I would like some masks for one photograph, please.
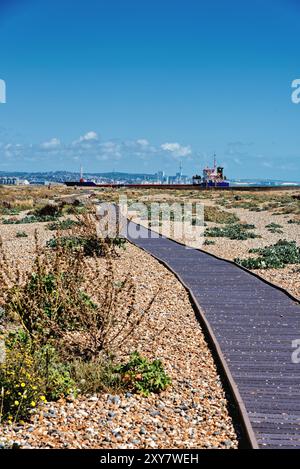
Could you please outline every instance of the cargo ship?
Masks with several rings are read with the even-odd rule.
[[[121,187],[142,188],[146,189],[148,188],[169,189],[210,188],[216,187],[217,188],[229,188],[229,182],[224,175],[224,168],[220,166],[217,166],[216,159],[216,155],[214,155],[214,160],[213,167],[205,167],[203,170],[202,176],[198,175],[193,176],[191,184],[181,184],[175,183],[171,184],[165,183],[155,183],[155,182],[131,184],[123,183],[98,183],[89,180],[85,180],[83,176],[83,169],[80,170],[80,179],[77,181],[65,181],[65,185],[72,187],[106,187],[117,188]]]
[[[220,166],[217,166],[216,159],[216,155],[214,155],[214,160],[213,167],[204,167],[202,176],[198,175],[193,176],[193,184],[202,187],[229,187],[229,182],[224,175],[224,168]]]

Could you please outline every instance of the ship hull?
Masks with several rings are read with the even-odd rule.
[[[145,184],[125,184],[108,183],[98,184],[94,182],[90,181],[78,182],[80,181],[66,181],[65,185],[69,187],[97,187],[119,188],[123,187],[136,188],[141,188],[148,189],[146,188],[165,189],[198,189],[218,187],[222,187],[224,188],[229,187],[229,183],[227,182],[210,183],[210,182],[206,183],[196,184],[157,184],[153,183]]]

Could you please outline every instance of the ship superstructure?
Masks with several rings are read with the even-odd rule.
[[[229,183],[224,175],[224,168],[220,166],[217,166],[216,155],[214,155],[214,160],[213,167],[206,166],[203,170],[202,177],[198,175],[193,176],[193,185],[200,185],[206,187],[228,187]]]

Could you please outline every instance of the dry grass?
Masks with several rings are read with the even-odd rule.
[[[136,295],[135,286],[130,274],[120,282],[116,281],[112,258],[112,248],[102,240],[98,240],[103,257],[100,261],[96,255],[86,259],[83,247],[72,250],[58,242],[55,249],[46,249],[40,246],[36,234],[34,267],[28,271],[21,271],[17,265],[12,265],[6,257],[4,249],[1,245],[0,257],[1,303],[9,319],[21,325],[33,339],[43,345],[52,341],[63,352],[74,356],[78,355],[86,359],[98,356],[101,353],[112,354],[116,350],[120,350],[128,337],[137,330],[143,319],[144,315],[148,313],[154,301],[154,296],[142,314],[136,309]],[[86,217],[76,230],[88,237],[95,235],[95,224],[91,217]],[[106,265],[103,269],[103,259]]]

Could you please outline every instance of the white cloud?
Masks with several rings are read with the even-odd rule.
[[[152,166],[169,165],[171,168],[173,163],[178,158],[191,154],[191,146],[183,146],[178,143],[166,143],[155,145],[145,138],[141,138],[129,140],[114,139],[103,141],[95,131],[90,131],[70,142],[62,142],[57,138],[53,138],[39,144],[23,144],[20,147],[17,143],[4,142],[0,142],[0,161],[3,155],[7,160],[14,159],[20,165],[27,161],[42,161],[43,167],[62,167],[67,169],[69,165],[79,161],[83,164],[85,168],[93,168],[99,163],[99,171],[101,168],[101,161],[106,162],[122,162],[123,166],[131,167],[134,160],[138,166],[140,164],[144,165],[148,161]]]
[[[61,143],[59,139],[57,138],[53,138],[49,141],[45,142],[41,144],[41,148],[48,150],[47,149],[57,148]]]
[[[79,142],[92,141],[97,141],[98,139],[98,134],[94,131],[90,131],[85,134],[85,135],[80,137],[79,140]]]
[[[190,155],[192,152],[191,148],[188,144],[188,146],[183,146],[176,142],[172,143],[167,143],[169,142],[162,144],[161,147],[162,149],[171,153],[175,156],[180,157],[182,157]]]
[[[135,142],[143,147],[145,147],[149,145],[149,141],[146,139],[139,139]]]

